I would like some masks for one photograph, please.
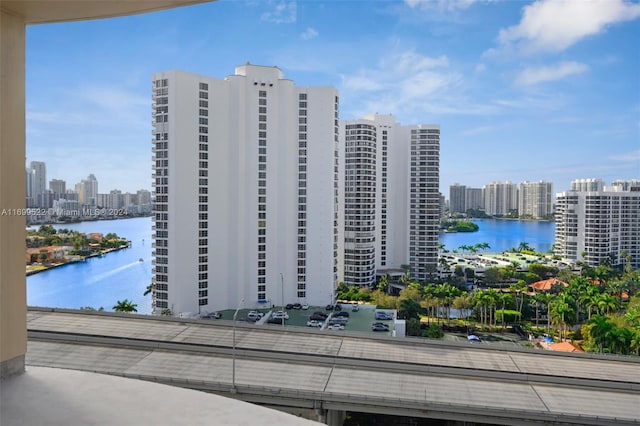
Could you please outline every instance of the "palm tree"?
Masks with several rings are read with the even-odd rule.
[[[112,308],[115,312],[123,312],[128,313],[133,312],[137,312],[137,304],[133,303],[133,302],[128,300],[128,299],[121,300],[123,301],[118,300],[116,305]]]
[[[630,349],[634,351],[638,355],[640,355],[640,328],[636,327],[632,338],[630,342]]]
[[[386,293],[388,290],[389,278],[391,277],[387,274],[384,274],[380,279],[378,283],[376,289]]]
[[[631,349],[631,344],[634,338],[634,332],[630,328],[620,327],[614,327],[609,334],[610,338],[609,340],[611,352],[619,354],[628,355]]]
[[[625,313],[624,317],[627,322],[633,327],[639,328],[640,326],[640,306],[636,306],[631,308]]]
[[[554,297],[554,298],[550,304],[549,314],[552,318],[554,324],[559,326],[558,330],[561,341],[566,332],[566,327],[568,323],[568,316],[573,315],[573,301],[567,293],[562,293]]]
[[[152,294],[155,288],[155,283],[153,280],[146,288],[144,294],[143,292],[143,296],[148,296],[146,295]]]
[[[581,301],[585,306],[587,310],[587,320],[591,319],[594,307],[597,307],[598,300],[600,296],[600,291],[597,286],[591,285],[586,289],[585,293],[580,296]]]
[[[517,249],[518,252],[530,251],[534,251],[533,250],[530,245],[526,242],[525,243],[524,241],[520,243]]]
[[[473,295],[473,300],[476,307],[478,307],[479,319],[482,325],[484,326],[486,322],[486,312],[487,300],[485,296],[485,291],[476,291]]]
[[[497,297],[497,301],[501,304],[501,308],[502,314],[501,316],[502,328],[504,331],[505,325],[505,310],[506,304],[510,302],[511,300],[511,294],[507,293],[499,293]]]
[[[522,314],[523,305],[524,301],[524,292],[527,288],[526,284],[524,280],[518,280],[517,284],[513,284],[509,287],[511,291],[516,294],[516,308],[519,313]]]
[[[609,314],[612,310],[616,310],[618,306],[618,302],[617,298],[605,293],[599,295],[596,304],[599,314],[602,315]]]
[[[610,337],[610,333],[614,326],[607,317],[600,315],[596,315],[588,322],[591,326],[589,331],[589,335],[594,339],[594,342],[599,348],[600,353],[602,353],[604,348],[608,343],[608,338]]]
[[[493,326],[496,327],[496,307],[498,300],[499,296],[497,290],[490,288],[484,292],[489,309],[489,320],[490,326],[493,317]]]
[[[550,293],[546,292],[543,292],[535,294],[534,299],[536,303],[536,327],[539,327],[539,309],[541,305],[545,307],[547,312],[547,331],[549,331],[550,327],[549,305],[553,297]]]

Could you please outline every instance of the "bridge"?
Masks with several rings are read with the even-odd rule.
[[[212,392],[270,406],[314,410],[320,420],[330,424],[341,424],[347,411],[498,424],[640,425],[640,358],[542,352],[538,350],[494,348],[488,345],[460,344],[303,329],[295,327],[259,326],[221,321],[208,321],[56,309],[29,308],[27,365],[56,367],[110,374]]]

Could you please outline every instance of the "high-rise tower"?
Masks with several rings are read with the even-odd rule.
[[[236,67],[235,74],[219,79],[178,71],[157,72],[153,77],[154,138],[153,143],[154,214],[155,312],[170,308],[173,313],[234,308],[240,304],[250,308],[297,302],[323,305],[332,301],[336,281],[338,224],[337,197],[338,94],[333,87],[298,87],[276,67],[247,65]]]

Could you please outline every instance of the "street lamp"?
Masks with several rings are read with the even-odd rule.
[[[236,321],[238,313],[241,307],[244,302],[243,298],[238,305],[233,316],[232,337],[232,386],[231,393],[235,393],[237,392],[235,384],[235,374],[236,354],[235,356],[236,348]]]
[[[282,305],[282,313],[283,311],[282,318],[282,325],[284,328],[285,324],[285,319],[284,314],[285,310],[284,299],[284,280],[283,275],[284,274],[280,273],[281,279],[281,285]]]

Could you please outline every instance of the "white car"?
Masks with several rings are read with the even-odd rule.
[[[271,318],[276,319],[280,319],[284,318],[286,320],[290,319],[289,318],[289,316],[287,312],[283,311],[277,311],[273,313],[272,312]]]
[[[319,321],[315,320],[311,320],[307,322],[307,326],[310,327],[322,327],[323,323]]]
[[[303,310],[307,310],[309,309],[309,305],[307,304],[303,304],[301,308]]]
[[[248,319],[256,321],[262,318],[264,315],[263,313],[256,311],[250,311],[247,315],[247,317]]]
[[[332,324],[327,327],[328,330],[344,330],[345,328],[345,326],[341,324]]]

